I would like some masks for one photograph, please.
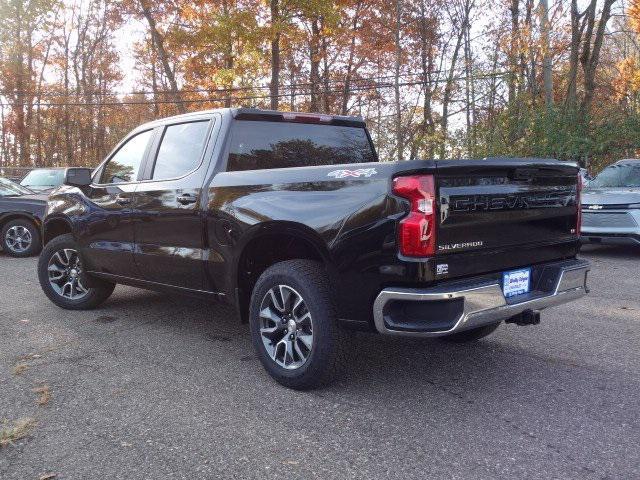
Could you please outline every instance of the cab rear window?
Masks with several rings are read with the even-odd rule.
[[[263,169],[373,162],[377,161],[374,149],[364,128],[332,125],[294,123],[286,122],[251,121],[243,120],[234,122],[230,144],[227,171],[257,170]]]

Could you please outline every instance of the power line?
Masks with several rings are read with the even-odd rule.
[[[260,100],[273,98],[274,96],[269,94],[263,94],[260,95],[213,97],[190,99],[151,100],[112,101],[108,102],[101,101],[95,102],[66,102],[54,103],[50,102],[18,103],[0,103],[0,106],[14,107],[21,106],[57,107],[68,106],[103,106],[107,107],[116,106],[141,105],[209,103],[231,101],[237,101]],[[395,83],[376,83],[372,85],[359,85],[349,87],[349,92],[367,91],[381,89],[391,88],[395,87]],[[481,79],[507,75],[509,72],[498,72],[491,74],[473,75],[469,77],[465,76],[452,77],[452,81],[466,80],[468,78]],[[301,96],[310,96],[312,92],[293,92],[279,94],[275,96],[277,98],[287,98]],[[431,84],[436,82],[419,80],[421,81],[399,82],[398,86],[402,87]],[[321,94],[344,93],[344,84],[342,88],[338,88],[330,90],[321,90],[316,93]],[[164,93],[175,94],[174,92],[162,92]]]
[[[152,95],[156,94],[165,95],[171,95],[176,93],[172,91],[135,90],[127,92],[120,91],[104,92],[97,91],[85,92],[72,92],[68,93],[60,92],[43,92],[23,91],[17,92],[5,89],[0,91],[0,95],[16,95],[20,94],[25,96],[40,97],[67,97],[87,95],[98,96],[116,96],[139,95]],[[270,89],[270,85],[256,85],[254,86],[228,87],[224,87],[212,89],[201,88],[191,89],[180,89],[177,93],[227,93],[237,91],[249,91]],[[384,75],[364,78],[352,78],[349,83],[355,83],[394,78],[394,75]],[[313,85],[307,81],[298,83],[280,84],[278,89],[292,89],[308,87]],[[401,77],[423,76],[422,72],[400,74]],[[344,82],[342,79],[329,79],[326,83],[335,83]],[[444,71],[433,71],[429,74],[437,74],[444,73]]]

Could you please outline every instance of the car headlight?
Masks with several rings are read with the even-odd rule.
[[[628,207],[630,209],[640,209],[640,203],[637,203],[633,204],[629,204]]]

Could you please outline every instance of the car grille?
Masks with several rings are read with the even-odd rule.
[[[638,225],[633,216],[626,212],[616,213],[604,213],[584,212],[583,210],[582,221],[582,227],[604,227],[627,228],[632,228],[638,226]]]

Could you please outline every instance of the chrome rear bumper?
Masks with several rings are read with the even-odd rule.
[[[575,300],[583,296],[588,292],[586,281],[590,266],[588,262],[578,259],[537,266],[534,267],[534,289],[531,293],[507,299],[504,295],[499,280],[474,279],[463,282],[452,282],[446,285],[424,289],[388,288],[381,291],[374,302],[373,313],[375,326],[378,332],[383,334],[420,337],[433,337],[442,336],[512,318],[528,310],[538,311]],[[414,328],[405,328],[391,317],[400,310],[389,307],[395,302],[405,306],[413,302],[421,302],[427,310],[430,305],[439,306],[456,303],[460,309],[445,307],[445,313],[453,315],[445,328]],[[443,322],[436,322],[441,326]]]

